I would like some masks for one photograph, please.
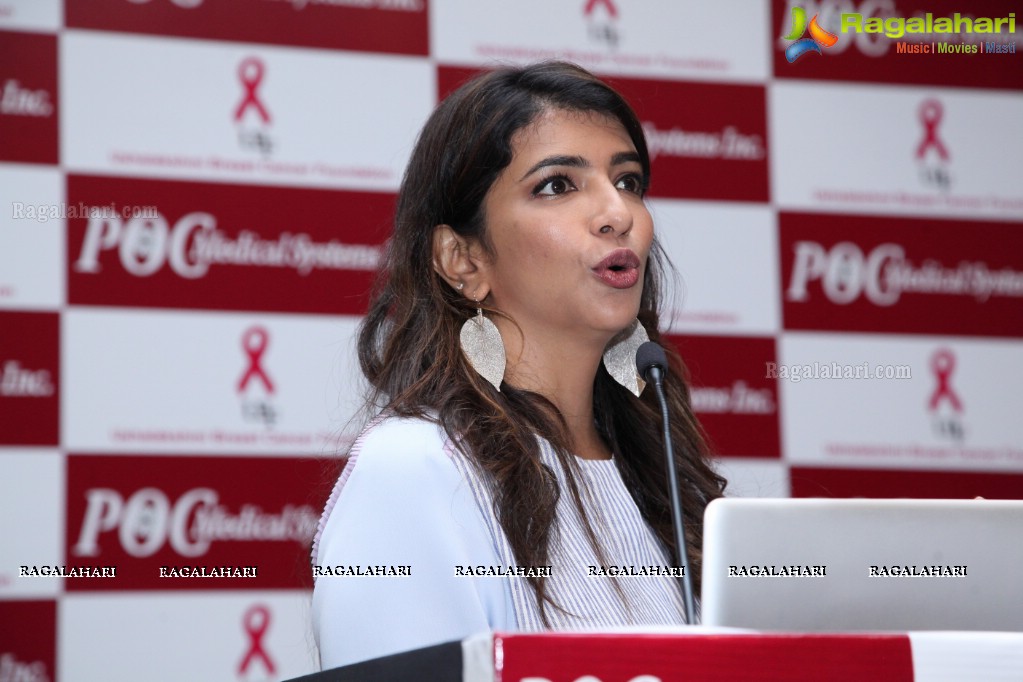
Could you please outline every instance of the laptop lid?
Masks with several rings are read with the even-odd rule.
[[[706,625],[793,631],[966,630],[1023,631],[1023,501],[982,500],[837,499],[717,499],[705,510],[701,621]]]

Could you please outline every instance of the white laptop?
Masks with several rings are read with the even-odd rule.
[[[703,625],[806,632],[948,630],[1023,631],[1023,501],[982,500],[776,499],[715,499],[705,513],[701,611]]]

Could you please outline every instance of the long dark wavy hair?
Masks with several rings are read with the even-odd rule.
[[[548,566],[561,488],[553,471],[541,462],[538,435],[550,442],[568,475],[565,487],[582,514],[567,426],[556,407],[541,395],[503,383],[499,393],[470,367],[459,346],[460,327],[475,311],[475,303],[460,295],[433,270],[432,247],[435,226],[445,224],[469,240],[477,240],[490,256],[483,201],[499,173],[512,161],[512,136],[550,109],[595,113],[621,122],[636,147],[645,178],[649,180],[650,162],[642,127],[631,107],[613,88],[578,66],[562,62],[546,62],[522,68],[500,68],[472,79],[446,98],[429,118],[414,148],[400,188],[394,224],[383,267],[358,338],[359,361],[370,386],[369,404],[398,415],[434,419],[493,486],[495,511],[520,566]],[[673,556],[675,552],[658,404],[651,388],[637,398],[613,380],[601,364],[594,382],[594,411],[599,433],[613,453],[624,482],[644,518]],[[672,416],[672,435],[686,518],[687,544],[697,590],[700,577],[703,511],[711,499],[721,496],[726,482],[708,466],[705,440],[691,408],[682,360],[669,344],[669,376],[665,383]],[[655,241],[646,268],[638,317],[652,340],[659,340],[658,309],[667,259]],[[547,592],[544,578],[531,578],[543,622],[548,605],[559,608]],[[587,524],[591,543],[602,558],[598,533]],[[500,315],[483,300],[483,310]]]

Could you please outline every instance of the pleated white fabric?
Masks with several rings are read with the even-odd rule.
[[[540,439],[542,461],[556,473],[562,490],[557,509],[557,534],[551,546],[551,576],[548,580],[548,590],[559,608],[547,607],[546,612],[552,629],[565,630],[642,625],[685,624],[684,607],[677,579],[665,576],[609,577],[605,575],[590,575],[604,566],[613,567],[620,573],[633,568],[669,566],[668,554],[642,517],[626,487],[613,460],[577,460],[579,467],[576,480],[584,509],[602,548],[603,560],[599,558],[587,536],[583,520],[569,492],[565,474],[549,442]],[[489,489],[463,457],[453,456],[452,460],[469,483],[490,535],[495,538],[498,553],[504,563],[514,566],[516,559],[495,514]],[[519,630],[533,631],[544,630],[533,591],[525,578],[509,578],[508,583]]]

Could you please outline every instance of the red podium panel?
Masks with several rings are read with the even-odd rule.
[[[493,638],[496,682],[655,682],[728,681],[746,679],[786,682],[884,680],[914,682],[914,670],[910,639],[907,634],[842,635],[838,634],[706,634],[691,636],[672,634],[512,634],[496,633]]]
[[[1023,680],[1023,632],[931,631],[859,633],[775,633],[696,626],[611,632],[531,633],[483,632],[470,637],[332,669],[294,679],[288,682],[449,682],[727,682],[742,680],[779,682],[871,680],[889,682],[995,682]]]

